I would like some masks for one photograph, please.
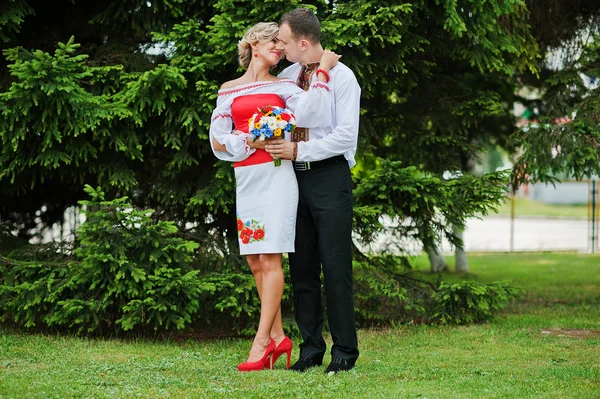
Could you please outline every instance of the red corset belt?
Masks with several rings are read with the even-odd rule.
[[[255,165],[269,162],[273,162],[273,158],[268,152],[263,149],[257,149],[253,154],[243,161],[234,163],[234,167],[240,167],[244,166]]]
[[[285,107],[285,103],[278,95],[269,93],[259,94],[242,95],[235,98],[231,106],[235,129],[248,133],[248,120],[257,112],[257,108],[268,105]],[[244,161],[234,163],[234,167],[238,167],[261,164],[269,162],[273,162],[273,158],[269,153],[262,149],[258,149]]]

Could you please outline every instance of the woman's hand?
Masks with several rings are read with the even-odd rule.
[[[247,142],[249,147],[255,149],[265,149],[266,141],[267,140],[260,141],[262,140],[256,139],[254,141],[248,140]]]
[[[265,142],[257,139],[253,141],[249,139],[247,140],[247,144],[250,148],[257,149],[264,149],[265,147]],[[234,130],[231,134],[236,135],[245,135],[246,133],[242,131],[238,130]]]
[[[324,52],[321,58],[319,66],[319,69],[321,69],[328,73],[330,69],[332,69],[336,64],[337,66],[338,61],[341,56],[329,50],[324,50]]]

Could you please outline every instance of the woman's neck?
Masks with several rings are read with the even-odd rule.
[[[268,65],[251,62],[245,74],[244,75],[245,79],[251,82],[270,80],[272,76],[269,71]]]

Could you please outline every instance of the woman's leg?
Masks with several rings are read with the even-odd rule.
[[[276,316],[271,329],[270,336],[278,346],[285,338],[285,334],[283,328],[281,309],[281,306],[279,306]],[[280,300],[281,303],[281,297]]]
[[[261,311],[259,325],[250,353],[248,360],[250,362],[259,360],[262,356],[271,339],[271,331],[278,316],[281,317],[280,309],[281,299],[284,287],[284,280],[281,254],[261,254],[259,257],[261,281],[257,286],[261,300]],[[259,274],[255,273],[255,278]]]
[[[262,269],[260,261],[260,255],[247,255],[246,258],[249,265],[251,271],[254,277],[259,297],[262,302]],[[281,309],[280,305],[277,313],[270,332],[270,337],[274,340],[277,345],[281,343],[285,337],[283,327]]]
[[[247,255],[246,258],[249,265],[251,271],[254,277],[257,288],[258,294],[261,299],[262,283],[262,269],[260,263],[260,255]]]
[[[284,286],[284,277],[282,267],[282,254],[260,254],[260,262],[262,278],[261,301],[261,316],[257,335],[261,336],[266,335],[271,336],[274,327],[279,327],[279,332],[283,332],[281,325],[281,302]]]

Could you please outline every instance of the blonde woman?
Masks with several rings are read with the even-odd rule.
[[[319,80],[306,91],[299,88],[295,81],[277,78],[270,73],[270,68],[278,63],[283,55],[282,47],[277,38],[279,31],[277,23],[263,23],[255,25],[248,30],[238,44],[240,65],[247,71],[240,77],[224,83],[218,93],[217,105],[211,118],[210,137],[212,149],[217,158],[233,162],[236,180],[236,207],[240,253],[245,256],[255,280],[261,303],[260,322],[247,361],[238,366],[239,371],[251,371],[272,368],[274,363],[284,352],[287,356],[287,368],[289,368],[292,346],[291,340],[285,336],[282,325],[280,305],[284,286],[284,277],[282,269],[282,253],[294,252],[295,225],[298,199],[298,185],[291,161],[282,159],[281,166],[274,167],[273,156],[264,150],[264,142],[248,140],[248,121],[259,108],[267,105],[288,108],[295,114],[298,126],[306,128],[330,126],[332,122],[331,113],[331,100],[327,83],[328,71],[337,64],[339,56],[329,51],[325,52],[321,60]]]

